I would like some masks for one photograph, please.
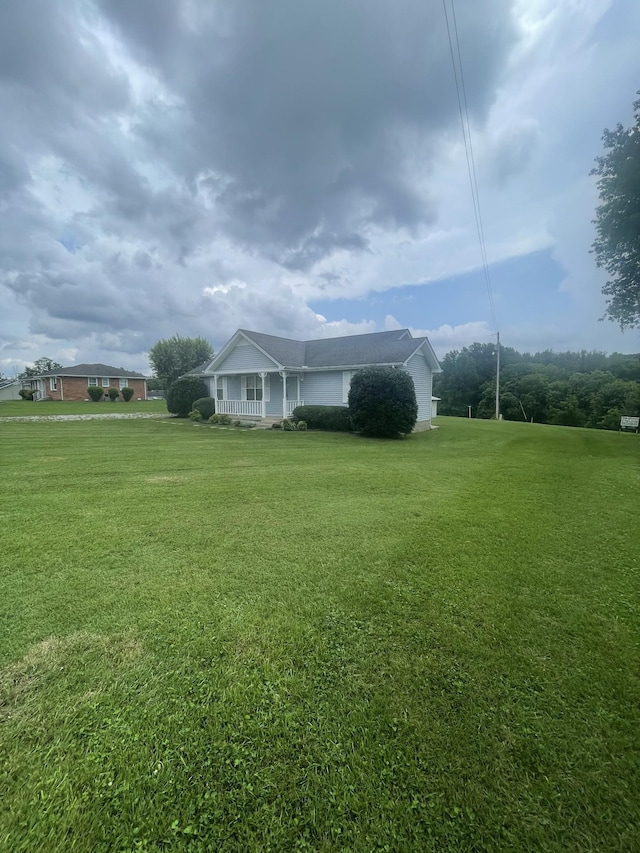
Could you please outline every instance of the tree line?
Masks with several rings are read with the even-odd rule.
[[[640,355],[610,354],[595,351],[567,352],[558,353],[548,350],[533,354],[521,353],[510,347],[501,347],[500,413],[507,420],[522,420],[561,425],[618,430],[621,416],[625,415],[640,416]],[[442,372],[434,378],[434,395],[442,398],[437,408],[440,415],[467,417],[471,406],[472,417],[489,418],[495,415],[496,373],[495,345],[475,343],[470,346],[447,353],[441,362]]]

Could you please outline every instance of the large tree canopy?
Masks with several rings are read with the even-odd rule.
[[[165,391],[178,378],[204,362],[213,358],[214,351],[210,343],[202,337],[192,338],[186,338],[176,335],[168,339],[163,339],[156,342],[149,352],[149,359],[155,375],[162,381]]]
[[[33,365],[27,365],[24,370],[20,375],[19,379],[25,379],[63,368],[61,364],[47,357],[41,357],[34,362]]]
[[[604,268],[611,277],[602,290],[608,300],[605,316],[620,324],[621,328],[640,327],[640,99],[634,102],[635,125],[626,129],[619,123],[613,131],[605,129],[603,136],[604,155],[596,158],[597,165],[590,173],[598,176],[598,187],[601,203],[597,209],[595,222],[597,235],[593,248],[598,266]]]

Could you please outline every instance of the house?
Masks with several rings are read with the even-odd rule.
[[[0,379],[0,401],[4,401],[21,400],[19,392],[22,387],[21,381],[17,379]]]
[[[383,365],[407,370],[413,378],[418,405],[418,422],[415,429],[429,429],[432,413],[432,375],[441,369],[427,337],[413,337],[408,329],[317,340],[300,341],[239,329],[212,360],[195,368],[188,374],[201,377],[208,386],[210,395],[217,399],[217,411],[238,417],[277,418],[288,417],[297,405],[347,405],[351,378],[356,371],[366,366]]]
[[[87,400],[89,396],[87,390],[89,386],[98,386],[104,388],[105,394],[110,387],[121,389],[128,386],[134,389],[134,399],[147,399],[146,377],[139,373],[102,364],[81,364],[69,367],[64,367],[32,377],[23,381],[22,386],[35,389],[34,399],[47,399],[69,401]]]

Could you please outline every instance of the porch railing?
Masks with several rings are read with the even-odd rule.
[[[286,406],[287,418],[291,415],[296,407],[305,405],[303,400],[298,400],[296,401],[286,401]]]
[[[216,412],[220,414],[253,416],[262,417],[262,401],[234,400],[216,400]]]

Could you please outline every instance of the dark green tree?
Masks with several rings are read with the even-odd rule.
[[[418,408],[413,380],[407,371],[390,367],[371,366],[357,371],[352,378],[348,399],[350,416],[355,429],[368,436],[392,438],[411,432],[417,420]]]
[[[597,235],[592,248],[598,266],[604,268],[610,277],[602,290],[607,299],[606,317],[618,323],[622,329],[640,327],[640,98],[634,102],[635,124],[627,129],[620,122],[613,131],[605,129],[603,136],[604,155],[596,158],[597,165],[590,174],[598,176],[597,184],[601,203],[597,209],[595,222]]]
[[[163,384],[163,389],[167,390],[173,382],[197,366],[212,359],[214,354],[213,348],[207,340],[201,337],[193,338],[186,338],[176,335],[168,339],[163,339],[156,342],[149,352],[149,360],[152,366],[154,373]]]
[[[166,399],[167,405],[167,410],[171,413],[175,414],[179,417],[186,418],[193,407],[194,402],[199,399],[206,397],[208,393],[208,389],[203,380],[196,377],[186,376],[178,379],[169,386]]]
[[[62,368],[61,364],[47,357],[41,357],[35,361],[32,365],[27,365],[24,370],[19,376],[20,379],[26,379],[40,375],[44,373],[48,373]]]

